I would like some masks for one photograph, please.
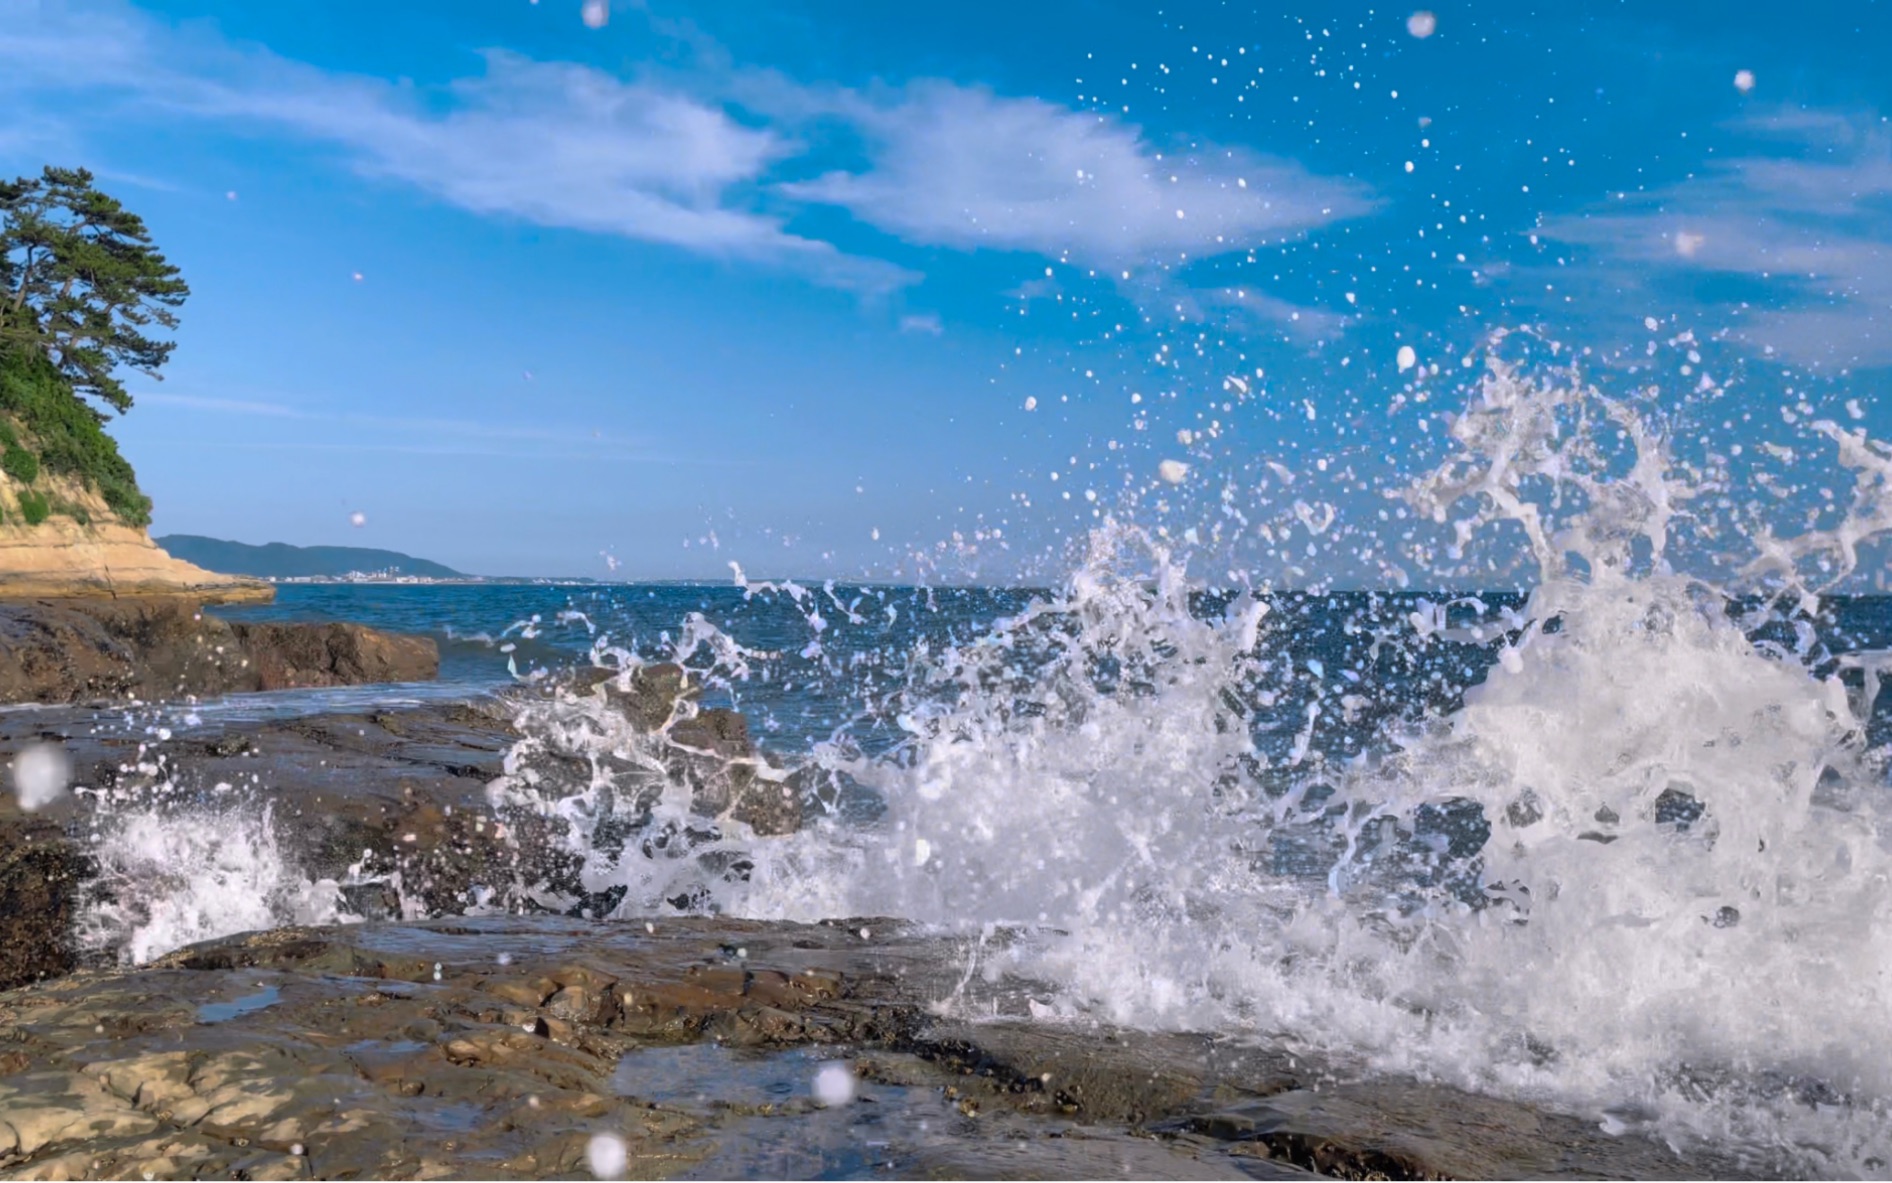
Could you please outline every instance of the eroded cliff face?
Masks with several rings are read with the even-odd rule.
[[[145,530],[121,524],[98,494],[74,481],[41,475],[32,491],[68,509],[29,525],[20,502],[26,486],[0,473],[0,599],[48,597],[108,597],[183,594],[204,602],[266,602],[274,596],[273,586],[264,581],[215,573],[175,558],[154,544]]]

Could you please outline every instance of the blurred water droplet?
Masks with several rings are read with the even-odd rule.
[[[855,1085],[854,1076],[848,1064],[844,1062],[835,1061],[822,1064],[816,1074],[813,1087],[816,1100],[824,1107],[838,1107],[849,1103],[854,1099]]]
[[[609,6],[607,0],[585,0],[581,13],[584,24],[588,27],[594,29],[601,28],[609,22]]]
[[[1419,39],[1429,38],[1437,29],[1437,17],[1432,11],[1420,10],[1412,13],[1407,19],[1406,26],[1410,35]]]
[[[1755,74],[1751,70],[1743,69],[1736,72],[1734,79],[1734,84],[1737,89],[1744,93],[1751,91],[1756,83]]]
[[[601,1133],[593,1136],[587,1144],[586,1153],[587,1166],[596,1179],[616,1179],[621,1178],[628,1163],[628,1150],[623,1140],[614,1134]]]
[[[30,812],[51,804],[65,793],[71,774],[70,762],[62,748],[49,744],[36,744],[21,751],[13,760],[13,779],[20,807]]]

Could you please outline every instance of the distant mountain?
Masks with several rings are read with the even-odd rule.
[[[466,578],[463,574],[440,564],[396,552],[376,549],[328,546],[302,547],[276,543],[259,546],[190,535],[177,534],[153,540],[171,555],[214,572],[268,578],[342,577],[354,573],[384,573],[432,578]]]

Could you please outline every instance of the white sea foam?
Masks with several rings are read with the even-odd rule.
[[[300,874],[277,841],[270,805],[181,806],[157,797],[105,807],[97,816],[90,850],[98,873],[87,889],[89,903],[81,917],[78,935],[82,946],[136,965],[186,945],[236,933],[288,925],[337,923],[352,920],[334,880],[311,880]]]
[[[1137,530],[1107,526],[1062,597],[933,662],[932,679],[955,689],[900,717],[911,741],[897,759],[845,764],[886,798],[887,814],[872,830],[836,826],[759,851],[756,874],[726,900],[735,911],[791,917],[884,912],[953,926],[1030,923],[1051,933],[1010,955],[1065,985],[1064,1008],[1136,1025],[1245,1030],[1288,1039],[1353,1071],[1408,1072],[1587,1109],[1607,1124],[1722,1144],[1779,1170],[1880,1174],[1892,1150],[1885,1117],[1892,1085],[1892,829],[1885,818],[1883,761],[1863,740],[1882,658],[1854,657],[1870,676],[1863,692],[1812,666],[1804,623],[1796,652],[1751,637],[1764,612],[1731,613],[1730,594],[1773,595],[1783,621],[1852,569],[1861,543],[1892,526],[1888,452],[1859,433],[1818,424],[1853,477],[1854,503],[1821,530],[1746,533],[1759,557],[1725,587],[1671,569],[1674,525],[1702,489],[1640,412],[1573,379],[1537,382],[1495,365],[1453,425],[1454,455],[1405,493],[1462,548],[1498,525],[1524,538],[1541,578],[1482,685],[1375,756],[1335,765],[1308,748],[1321,700],[1273,780],[1247,774],[1263,761],[1232,703],[1275,677],[1253,658],[1265,603],[1243,599],[1224,621],[1193,613],[1182,569]],[[1300,836],[1328,854],[1325,890],[1310,890],[1267,867],[1270,843]],[[1470,801],[1491,829],[1475,863],[1459,859],[1425,812]]]

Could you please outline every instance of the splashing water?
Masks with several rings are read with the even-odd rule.
[[[982,944],[969,973],[1016,969],[1061,988],[1048,1013],[1270,1038],[1338,1075],[1411,1074],[1588,1111],[1606,1128],[1723,1145],[1764,1169],[1820,1174],[1882,1172],[1892,1094],[1892,830],[1884,816],[1885,759],[1867,738],[1887,654],[1830,654],[1814,626],[1823,600],[1892,526],[1892,453],[1857,430],[1812,423],[1853,492],[1816,507],[1791,534],[1728,495],[1739,475],[1727,454],[1680,455],[1676,427],[1645,400],[1606,397],[1573,369],[1542,371],[1494,358],[1449,426],[1444,460],[1393,494],[1418,523],[1408,542],[1415,563],[1455,581],[1521,566],[1535,573],[1528,596],[1281,595],[1230,574],[1231,592],[1192,581],[1174,535],[1106,518],[1061,591],[1035,598],[974,640],[917,644],[903,676],[803,758],[759,753],[702,694],[739,695],[788,661],[858,676],[830,629],[865,619],[836,589],[736,581],[746,594],[785,596],[805,624],[805,642],[749,649],[696,613],[656,653],[594,637],[595,684],[538,686],[518,707],[521,733],[489,802],[556,824],[577,871],[562,884],[518,884],[505,905],[627,916],[678,909],[800,919],[886,914],[969,932],[1021,925],[1033,939]],[[262,817],[235,810],[181,838],[132,814],[102,832],[107,883],[187,876],[171,889],[96,909],[94,940],[147,952],[245,927],[338,916],[335,888],[286,873]],[[1294,520],[1334,544],[1344,527],[1296,488]]]
[[[176,948],[234,933],[291,925],[333,924],[352,920],[334,880],[310,880],[299,873],[278,842],[270,805],[239,804],[223,808],[145,800],[101,810],[89,852],[98,866],[77,931],[80,948],[138,966]]]
[[[1679,542],[1729,543],[1729,527],[1691,509],[1720,477],[1676,460],[1646,415],[1567,374],[1541,381],[1495,362],[1452,428],[1452,456],[1399,495],[1450,535],[1443,552],[1456,558],[1493,530],[1522,538],[1539,577],[1526,602],[1489,635],[1490,670],[1456,702],[1410,715],[1347,759],[1322,754],[1322,719],[1375,692],[1285,654],[1293,636],[1265,628],[1270,599],[1245,593],[1210,613],[1165,548],[1130,527],[1105,526],[1065,593],[932,660],[898,716],[908,742],[880,760],[830,758],[887,803],[873,827],[832,824],[755,850],[755,874],[723,888],[721,905],[742,913],[802,917],[882,912],[955,926],[1040,925],[1042,939],[1008,953],[1022,968],[1065,984],[1064,1010],[1140,1025],[1256,1031],[1327,1057],[1340,1071],[1412,1073],[1589,1109],[1611,1130],[1647,1124],[1670,1139],[1712,1139],[1777,1169],[1872,1174],[1887,1162],[1886,1107],[1892,1096],[1892,831],[1883,815],[1884,761],[1864,740],[1883,658],[1825,659],[1806,622],[1822,591],[1857,569],[1859,546],[1892,527],[1888,450],[1829,422],[1814,425],[1853,477],[1854,502],[1826,527],[1783,538],[1760,526],[1737,533],[1756,553],[1733,582],[1721,585],[1671,566]],[[1253,719],[1307,676],[1339,685],[1309,697],[1295,743],[1265,751]],[[1770,627],[1798,638],[1792,649],[1765,638]],[[1404,645],[1440,644],[1418,627]]]

